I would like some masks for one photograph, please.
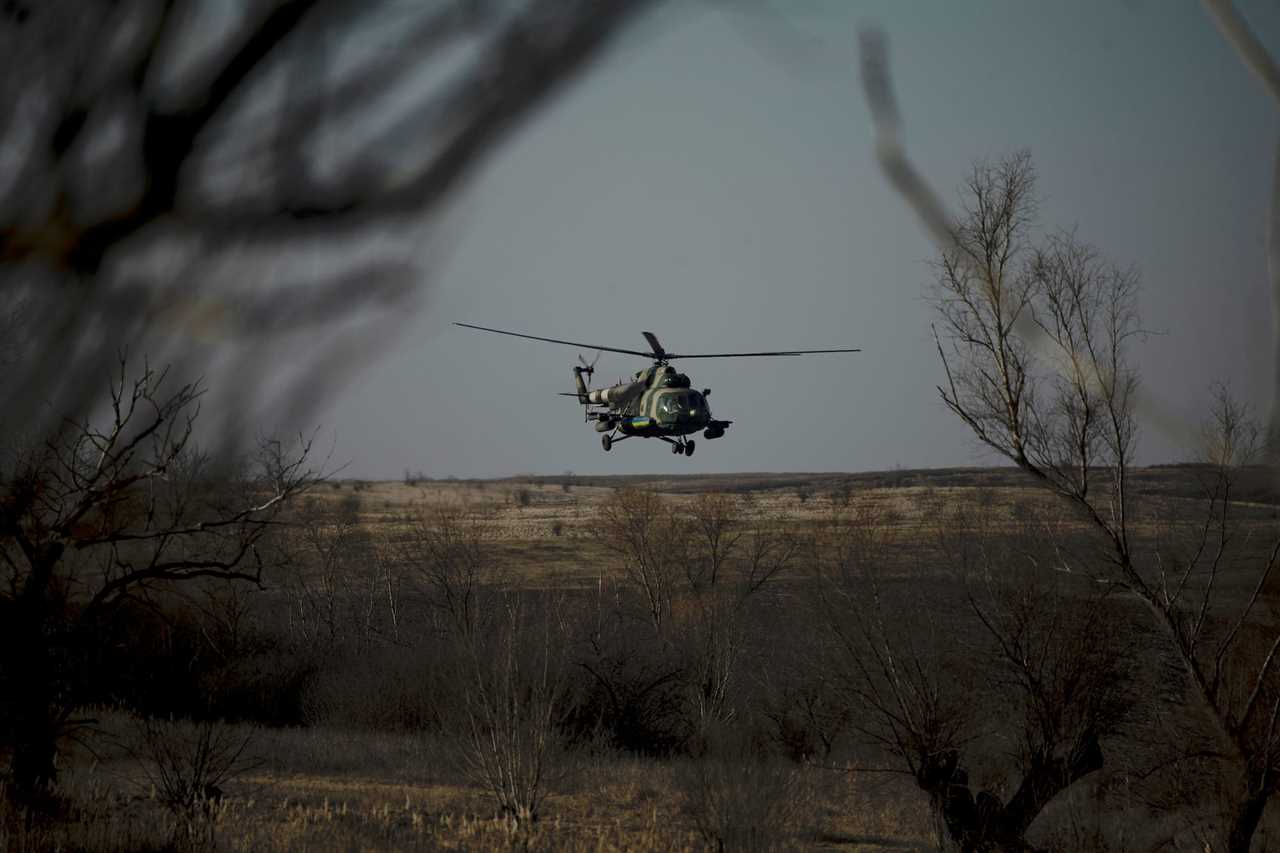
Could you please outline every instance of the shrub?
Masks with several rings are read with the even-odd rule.
[[[754,755],[741,746],[719,744],[706,753],[677,765],[675,779],[686,809],[704,842],[715,851],[753,851],[778,849],[785,837],[802,824],[803,798],[800,770],[794,765],[771,758]]]
[[[571,767],[556,724],[563,713],[567,698],[564,623],[556,609],[531,615],[528,602],[513,596],[504,601],[503,613],[480,633],[464,639],[460,717],[458,721],[464,768],[473,781],[484,789],[518,828],[536,821],[550,785],[564,776]]]
[[[128,748],[158,800],[179,819],[178,832],[189,845],[206,844],[212,841],[213,823],[226,784],[259,764],[248,752],[253,736],[252,731],[237,731],[221,722],[158,721],[151,718],[142,718],[136,721],[136,742]]]

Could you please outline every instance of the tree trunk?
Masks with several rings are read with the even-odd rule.
[[[28,577],[21,594],[13,604],[15,608],[4,635],[5,676],[4,685],[10,692],[8,703],[10,714],[9,726],[13,749],[9,795],[14,802],[30,803],[56,781],[56,752],[61,720],[56,707],[58,675],[58,657],[51,648],[56,632],[49,595],[49,580],[59,551],[48,564],[38,565]]]
[[[925,758],[917,774],[917,785],[936,798],[950,838],[965,852],[985,850],[1014,851],[1030,851],[1035,849],[1023,837],[1047,803],[1077,780],[1103,767],[1103,756],[1095,735],[1090,731],[1067,759],[1037,755],[1018,790],[1007,805],[989,791],[980,791],[975,798],[970,788],[967,771],[959,762],[959,752],[952,750]]]
[[[1269,798],[1268,789],[1258,784],[1258,780],[1249,777],[1245,795],[1239,803],[1232,817],[1227,846],[1228,853],[1248,853],[1252,840]]]
[[[56,781],[56,762],[57,735],[56,726],[49,725],[48,721],[35,719],[18,719],[17,723],[16,740],[11,768],[12,782],[10,789],[10,798],[17,803],[28,804],[35,800]]]
[[[1091,729],[1083,734],[1070,754],[1064,758],[1035,754],[1020,786],[1000,813],[998,835],[1002,837],[1021,839],[1047,804],[1061,792],[1080,779],[1104,766],[1104,758],[1096,734]]]
[[[44,637],[27,634],[27,642],[10,646],[7,651],[10,674],[6,681],[13,693],[9,704],[12,714],[10,722],[13,745],[10,796],[16,802],[30,802],[56,780],[56,754],[60,722],[53,706],[53,688],[52,657],[44,646]]]

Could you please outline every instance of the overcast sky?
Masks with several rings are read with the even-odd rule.
[[[1043,228],[1071,227],[1115,261],[1141,270],[1144,324],[1157,332],[1137,352],[1146,390],[1185,418],[1194,420],[1213,380],[1226,380],[1263,415],[1269,403],[1270,311],[1265,277],[1264,222],[1278,130],[1276,110],[1195,2],[812,2],[668,4],[644,20],[596,67],[502,148],[465,192],[448,221],[449,256],[424,261],[428,299],[413,329],[329,408],[321,425],[348,477],[397,478],[407,468],[434,476],[485,477],[532,473],[851,471],[992,463],[937,399],[942,372],[930,335],[926,291],[933,246],[875,165],[871,124],[857,77],[857,29],[872,21],[886,31],[909,155],[950,203],[971,161],[1028,147],[1038,171]],[[642,330],[652,331],[673,352],[862,346],[861,354],[792,359],[685,362],[695,387],[710,387],[714,415],[735,422],[723,440],[699,441],[696,456],[676,458],[658,441],[628,441],[606,454],[568,392],[574,349],[456,328],[453,320],[626,348],[643,348]],[[1280,52],[1280,5],[1262,0],[1239,4],[1273,52]],[[1167,461],[1185,455],[1166,435],[1144,426],[1142,462]],[[645,365],[642,359],[605,353],[595,383],[606,384]]]

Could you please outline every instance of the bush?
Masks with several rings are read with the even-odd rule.
[[[463,640],[459,696],[461,706],[457,721],[462,763],[468,777],[490,795],[502,812],[519,828],[537,821],[549,788],[572,770],[572,758],[564,749],[557,721],[562,717],[568,696],[565,623],[555,605],[548,611],[535,610],[528,600],[512,596],[504,602],[503,612],[486,626],[486,630]]]
[[[677,765],[675,777],[685,807],[707,847],[719,851],[776,850],[787,836],[803,823],[803,795],[800,770],[794,765],[770,758],[754,755],[743,746],[717,744],[706,753]]]
[[[649,756],[669,756],[683,752],[695,729],[687,703],[684,666],[671,647],[654,643],[647,626],[613,613],[603,615],[601,630],[586,642],[577,659],[578,664],[569,706],[561,723],[572,742],[578,745],[600,741],[620,751]]]
[[[209,844],[212,840],[213,826],[225,784],[253,768],[259,762],[248,754],[253,735],[252,731],[238,731],[220,722],[159,721],[143,717],[135,722],[136,739],[129,749],[158,800],[179,820],[178,829],[183,841],[192,846]]]

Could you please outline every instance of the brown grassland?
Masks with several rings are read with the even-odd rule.
[[[80,735],[64,745],[57,807],[34,821],[12,813],[0,822],[0,847],[16,850],[308,850],[441,849],[670,850],[774,848],[867,851],[934,848],[942,842],[937,814],[908,771],[852,736],[857,727],[835,727],[834,745],[787,754],[780,737],[760,748],[778,714],[751,711],[752,696],[767,696],[790,672],[821,668],[805,641],[823,632],[808,605],[815,580],[802,559],[771,580],[767,602],[754,617],[737,676],[739,710],[721,718],[751,733],[762,757],[717,768],[695,747],[646,756],[596,738],[559,750],[536,821],[518,821],[501,810],[467,764],[466,749],[447,726],[369,723],[357,707],[383,705],[397,689],[408,695],[433,647],[420,641],[359,646],[328,679],[312,674],[297,725],[248,721],[208,724],[218,739],[209,752],[227,765],[191,809],[167,807],[161,758],[198,748],[201,725],[180,719],[142,720],[115,707],[90,710]],[[817,530],[833,516],[852,513],[876,521],[885,607],[891,618],[918,625],[940,646],[965,647],[975,628],[960,626],[967,585],[931,544],[956,530],[958,517],[978,518],[987,532],[1016,531],[1029,518],[1053,517],[1058,540],[1088,546],[1088,529],[1014,469],[954,469],[850,474],[691,475],[680,477],[530,477],[497,481],[327,482],[305,496],[301,516],[329,518],[344,510],[355,534],[375,544],[403,540],[416,517],[433,507],[474,509],[489,563],[502,567],[497,588],[562,600],[579,615],[620,584],[620,558],[599,535],[600,506],[623,487],[657,492],[678,514],[699,494],[729,494],[744,531],[771,525],[795,533]],[[1109,760],[1106,773],[1071,786],[1049,805],[1032,835],[1053,849],[1195,849],[1196,808],[1157,808],[1158,797],[1125,796],[1131,764]],[[1169,519],[1196,517],[1195,469],[1175,466],[1135,471],[1142,498],[1136,529],[1157,539]],[[993,721],[1009,710],[974,693],[977,739],[987,738],[989,757],[972,770],[1000,790],[1000,761],[1014,749]],[[269,577],[266,591],[244,589],[233,598],[248,620],[299,614],[289,582]],[[1240,511],[1247,538],[1274,530],[1279,504],[1264,482],[1244,487]],[[1143,627],[1132,629],[1126,653],[1140,660],[1143,684],[1175,683],[1180,676],[1161,661]],[[763,836],[733,836],[704,832],[709,809],[730,822],[751,816],[771,823]],[[1273,807],[1264,819],[1254,850],[1280,843],[1280,825]],[[319,557],[291,568],[301,585],[317,578],[327,564]],[[1251,576],[1226,576],[1219,583],[1247,596]],[[365,596],[354,579],[342,578],[336,598]],[[395,659],[401,669],[382,679],[361,677]],[[1275,621],[1275,588],[1258,618]],[[1092,595],[1087,579],[1063,587]],[[1070,574],[1066,560],[1053,571]]]

